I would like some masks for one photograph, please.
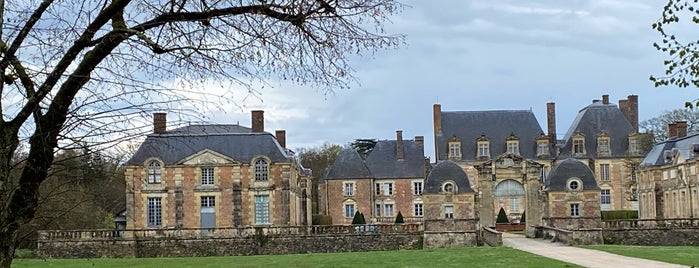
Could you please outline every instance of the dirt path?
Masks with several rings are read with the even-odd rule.
[[[687,268],[687,266],[625,256],[595,250],[566,246],[560,243],[553,243],[547,240],[526,238],[522,235],[518,235],[503,233],[503,245],[535,254],[587,267],[603,267],[626,268],[642,268],[646,267],[661,268]]]

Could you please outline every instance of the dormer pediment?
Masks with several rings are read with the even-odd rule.
[[[241,163],[231,158],[219,153],[209,149],[206,149],[201,151],[187,157],[177,163],[183,165],[214,165],[237,164]]]

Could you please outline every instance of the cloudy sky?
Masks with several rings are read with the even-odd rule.
[[[654,88],[647,78],[652,74],[662,74],[664,56],[652,48],[652,43],[660,40],[660,36],[650,27],[660,16],[664,1],[650,0],[500,1],[412,0],[403,2],[409,6],[387,26],[389,32],[407,34],[406,45],[396,50],[382,51],[372,57],[357,59],[354,65],[359,82],[350,89],[326,95],[314,89],[285,84],[275,84],[262,90],[259,98],[240,99],[242,106],[213,112],[211,122],[250,124],[250,109],[265,109],[266,131],[287,130],[287,145],[291,148],[315,147],[324,143],[345,144],[358,138],[395,139],[395,130],[403,130],[405,139],[420,135],[425,136],[426,154],[433,159],[432,105],[440,102],[444,111],[467,110],[533,110],[543,130],[546,130],[545,103],[553,100],[557,107],[557,132],[562,137],[579,110],[607,93],[614,104],[631,94],[639,95],[639,116],[641,121],[653,117],[666,110],[683,107],[685,101],[699,98],[697,89],[680,89],[673,87]]]

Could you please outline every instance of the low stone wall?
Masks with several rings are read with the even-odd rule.
[[[276,254],[343,252],[393,250],[406,249],[417,249],[421,248],[422,233],[395,234],[369,233],[365,234],[302,235],[260,235],[242,238],[176,238],[172,237],[137,239],[119,238],[85,241],[39,241],[36,253],[39,258],[83,258],[126,257],[175,257]]]
[[[481,232],[481,239],[484,244],[490,246],[502,246],[503,242],[502,241],[502,233],[492,229],[488,227],[483,227],[482,231]]]
[[[451,231],[447,232],[433,231],[424,231],[424,237],[423,248],[446,248],[455,247],[474,246],[478,246],[478,234],[476,230],[471,231],[461,232]]]
[[[654,228],[634,228],[604,229],[602,232],[604,239],[604,244],[634,245],[655,246],[699,246],[699,227],[670,228],[656,227]]]
[[[521,223],[496,223],[496,230],[500,232],[517,231],[524,231],[525,229],[525,224]]]
[[[572,245],[601,244],[603,241],[602,237],[603,237],[602,229],[587,229],[569,230],[543,226],[535,226],[535,238],[549,239],[556,242],[560,242],[566,245]]]

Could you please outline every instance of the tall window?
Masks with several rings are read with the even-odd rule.
[[[148,183],[160,183],[161,181],[161,166],[159,162],[157,161],[151,161],[148,166]]]
[[[452,158],[459,158],[461,157],[460,144],[461,146],[460,142],[450,142],[449,145],[449,157]]]
[[[454,207],[450,205],[448,205],[444,207],[444,217],[447,219],[453,219],[454,217]]]
[[[384,204],[384,217],[393,217],[393,213],[394,205],[392,204]]]
[[[519,199],[517,198],[510,198],[509,203],[509,213],[519,213],[520,209]]]
[[[600,164],[600,179],[603,181],[609,181],[610,179],[610,164]]]
[[[268,163],[263,159],[260,159],[256,160],[254,165],[255,173],[255,180],[258,181],[267,181],[268,179]]]
[[[537,154],[538,156],[542,156],[549,155],[549,150],[548,141],[539,141],[537,144]]]
[[[507,144],[507,152],[513,154],[519,154],[519,142],[515,140],[513,141],[508,141]]]
[[[609,189],[603,189],[602,188],[600,197],[601,209],[604,210],[610,210],[611,208],[611,193]]]
[[[354,183],[350,183],[352,182],[348,183],[344,183],[344,195],[347,196],[354,196]]]
[[[416,217],[422,217],[424,215],[423,208],[423,203],[414,203],[413,206],[414,211],[413,215]]]
[[[269,214],[269,196],[267,195],[255,195],[254,197],[255,213],[255,224],[268,224],[270,223]]]
[[[355,211],[355,205],[353,204],[345,204],[345,216],[346,218],[350,218],[354,217]]]
[[[161,197],[148,197],[147,202],[147,223],[148,227],[162,227],[162,216]]]
[[[413,195],[421,195],[423,190],[423,182],[421,181],[415,181],[417,182],[413,182]]]
[[[638,150],[638,143],[636,139],[637,138],[629,138],[629,150],[630,154],[634,155],[637,154]]]
[[[636,181],[637,179],[637,171],[638,165],[636,164],[631,164],[631,172],[630,170],[631,176],[631,181]],[[692,167],[694,167],[693,165]],[[693,173],[692,175],[694,175]],[[690,170],[691,172],[691,169]]]
[[[204,185],[213,185],[214,183],[214,168],[212,167],[205,167],[201,168],[201,184]]]
[[[375,195],[380,196],[380,195],[389,196],[393,194],[393,183],[376,183],[375,186]]]
[[[608,138],[599,138],[598,141],[598,155],[603,156],[608,156],[610,155],[610,151],[609,140]]]
[[[544,166],[542,166],[540,170],[540,181],[545,182],[546,178],[548,174],[548,167]]]
[[[584,148],[584,139],[582,138],[575,138],[573,141],[573,153],[576,154],[583,154],[585,153]]]
[[[490,156],[489,149],[489,143],[487,142],[478,142],[478,157],[488,157]]]
[[[381,217],[382,213],[382,208],[381,204],[377,203],[376,205],[375,203],[375,216],[377,217]]]
[[[574,204],[570,204],[570,215],[576,217],[576,216],[580,216],[579,211],[579,204],[577,203],[572,203]]]

